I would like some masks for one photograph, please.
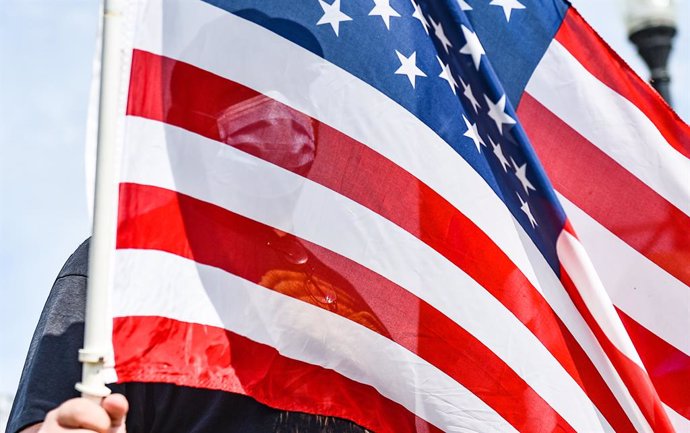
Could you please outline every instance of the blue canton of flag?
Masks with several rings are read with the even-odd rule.
[[[520,26],[534,24],[520,19],[526,8],[549,11],[540,1],[496,1],[491,5],[471,6],[466,2],[418,2],[390,1],[363,2],[319,1],[318,6],[306,8],[300,3],[264,2],[258,5],[250,1],[209,1],[215,5],[259,24],[265,23],[271,30],[300,45],[299,33],[293,34],[266,20],[268,16],[301,24],[317,37],[319,47],[303,46],[365,81],[404,107],[425,123],[469,163],[504,201],[515,218],[537,245],[554,269],[558,268],[555,247],[556,239],[564,225],[565,217],[519,123],[509,96],[494,72],[493,58],[487,58],[484,46],[474,29],[473,15],[479,15],[478,23],[487,33],[504,34],[510,31],[519,32]],[[539,50],[544,51],[552,35],[536,32],[532,35],[521,33],[523,50],[502,53],[501,67],[512,75],[522,76],[522,83],[516,78],[510,90],[516,95],[518,86],[526,84],[526,70],[537,58]],[[540,18],[555,23],[555,17]],[[556,30],[552,23],[551,34]],[[493,37],[489,43],[497,43]]]

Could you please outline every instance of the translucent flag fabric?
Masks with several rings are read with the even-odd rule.
[[[688,312],[690,275],[690,150],[688,126],[600,40],[575,11],[562,1],[293,1],[141,1],[131,19],[135,26],[122,150],[113,300],[115,365],[119,381],[162,382],[241,393],[275,408],[343,417],[376,432],[542,431],[615,432],[687,431],[690,425]]]

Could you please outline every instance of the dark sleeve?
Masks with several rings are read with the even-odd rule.
[[[65,400],[79,396],[73,385],[81,378],[81,367],[78,361],[78,350],[82,347],[88,255],[88,239],[75,252],[68,260],[56,279],[41,315],[30,345],[17,392],[9,418],[6,433],[15,433],[24,428],[42,421],[47,413]]]

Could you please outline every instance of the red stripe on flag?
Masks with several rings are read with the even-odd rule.
[[[559,42],[593,75],[600,81],[634,104],[641,111],[654,123],[668,143],[684,156],[690,158],[690,127],[671,110],[661,96],[650,86],[638,77],[616,52],[609,47],[583,19],[577,11],[571,7],[568,11],[559,30],[554,37]]]
[[[629,245],[685,284],[690,286],[690,218],[621,166],[525,92],[517,112],[535,150],[544,166],[555,189]]]
[[[655,433],[671,433],[675,431],[669,420],[661,401],[646,372],[617,349],[614,344],[610,341],[589,310],[572,280],[563,267],[561,267],[561,281],[578,309],[594,334],[619,375],[628,389],[631,395]]]
[[[128,114],[166,122],[227,144],[301,175],[338,192],[392,221],[433,248],[463,270],[485,288],[515,315],[542,343],[584,390],[617,431],[634,431],[632,424],[584,351],[539,293],[496,244],[471,221],[425,184],[376,152],[338,131],[243,86],[187,64],[141,51],[135,51]],[[257,117],[272,119],[274,123],[267,128],[266,122],[254,125],[255,130],[235,125],[251,109]],[[305,141],[313,140],[315,157],[309,158],[304,154],[310,147]],[[267,142],[255,143],[248,139],[253,135],[263,137]],[[294,150],[289,156],[278,148],[279,143]],[[282,119],[276,118],[275,111],[283,112]],[[263,112],[260,107],[262,101],[266,107]]]
[[[688,387],[690,386],[690,357],[651,332],[620,310],[617,310],[632,340],[636,347],[643,347],[647,349],[639,354],[655,387],[666,404],[684,417],[690,419],[690,395]]]
[[[291,235],[281,235],[272,228],[211,204],[171,191],[154,187],[121,183],[117,249],[151,249],[165,251],[222,269],[259,285],[332,312],[362,325],[388,338],[425,359],[456,380],[490,406],[506,420],[521,431],[573,431],[572,427],[506,364],[472,335],[431,306],[395,284],[355,262],[317,245]]]
[[[168,318],[139,316],[115,318],[113,338],[119,382],[161,382],[193,387],[200,387],[247,395],[264,404],[278,409],[333,416],[351,420],[373,431],[395,433],[403,432],[414,433],[421,432],[440,433],[440,430],[417,417],[402,406],[383,397],[373,387],[353,381],[332,370],[284,357],[273,348],[221,328],[178,321]]]

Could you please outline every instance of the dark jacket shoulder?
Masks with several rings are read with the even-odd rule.
[[[63,266],[57,277],[58,279],[67,276],[73,275],[86,277],[88,273],[88,264],[90,237],[83,242],[81,244],[67,260]]]

